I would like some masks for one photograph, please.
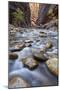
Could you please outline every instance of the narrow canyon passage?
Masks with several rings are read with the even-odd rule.
[[[33,3],[13,2],[9,2],[9,24],[8,28],[9,32],[8,38],[9,36],[9,44],[8,53],[9,57],[8,64],[8,80],[9,84],[8,87],[11,88],[16,88],[31,87],[52,86],[57,86],[58,84],[58,42],[57,44],[58,40],[58,5],[53,4],[49,4]]]
[[[58,21],[58,5],[55,5],[51,4],[53,5],[49,4],[48,5],[46,4],[32,3],[21,3],[23,2],[20,3],[16,2],[18,3],[10,2],[9,7],[9,23],[12,24],[17,27],[22,27],[26,28],[24,27],[29,28],[35,28],[33,27],[37,28],[35,27],[40,28],[43,26],[44,29],[44,25],[47,23],[50,23],[50,21],[54,21],[53,22],[54,25],[56,18]]]

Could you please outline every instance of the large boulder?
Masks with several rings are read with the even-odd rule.
[[[42,52],[38,53],[34,53],[33,55],[36,60],[40,62],[45,62],[47,59],[48,61],[48,59],[47,55]]]
[[[48,68],[54,75],[58,76],[58,58],[50,58],[46,63],[46,64]]]
[[[22,61],[25,67],[27,67],[32,70],[36,68],[37,65],[38,67],[38,63],[34,58],[30,57],[28,57],[22,60]]]

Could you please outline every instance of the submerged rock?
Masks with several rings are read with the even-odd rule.
[[[35,67],[38,66],[38,62],[34,59],[32,57],[28,57],[22,60],[22,61],[25,67],[27,67],[32,70],[33,69],[37,68]]]
[[[30,87],[30,86],[27,81],[22,78],[23,77],[18,76],[13,76],[9,81],[9,85],[7,86],[11,89],[16,88],[29,87]]]
[[[9,59],[14,60],[18,58],[18,55],[15,53],[9,53]]]
[[[46,64],[48,68],[54,75],[58,76],[58,58],[50,58],[46,63]]]

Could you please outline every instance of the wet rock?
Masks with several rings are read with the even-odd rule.
[[[38,52],[40,53],[33,53],[34,58],[37,60],[42,62],[48,60],[47,54],[46,56],[43,51]]]
[[[58,76],[58,58],[50,58],[46,63],[46,64],[48,68],[54,75]]]
[[[15,44],[15,49],[21,49],[26,45],[24,43],[20,43],[16,45]]]
[[[10,29],[8,30],[13,30],[14,28],[14,26],[10,24],[9,24],[8,28]]]
[[[11,33],[16,33],[16,31],[14,29],[9,32]]]
[[[40,33],[40,37],[47,37],[47,33],[46,33],[42,31]]]
[[[15,26],[14,30],[18,32],[22,30],[21,29],[20,27],[16,28]]]
[[[34,41],[30,40],[25,40],[25,43],[32,43]]]
[[[34,41],[32,40],[27,39],[26,41],[25,39],[25,45],[26,47],[30,47],[32,42]]]
[[[34,59],[32,57],[28,57],[22,60],[22,61],[25,67],[27,67],[32,70],[36,68],[38,66],[38,62]]]
[[[26,48],[27,47],[30,47],[31,45],[31,43],[25,43]]]
[[[17,43],[14,47],[9,50],[13,52],[15,51],[19,51],[22,50],[25,46],[25,44],[23,43]]]
[[[44,53],[46,49],[45,45],[44,44],[40,44],[40,42],[38,43],[34,42],[36,43],[32,44],[32,53],[34,53],[42,51]]]
[[[9,59],[14,60],[18,58],[18,55],[15,53],[9,53]]]
[[[18,76],[13,76],[9,81],[9,85],[7,86],[11,89],[16,88],[29,87],[30,87],[30,86],[27,81],[22,78],[23,77]]]
[[[46,49],[45,47],[41,48],[40,47],[40,51],[41,53],[45,53]]]
[[[53,46],[51,41],[48,41],[46,44],[46,48],[48,49],[52,47]]]

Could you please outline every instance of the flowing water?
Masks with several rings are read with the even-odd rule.
[[[17,43],[13,43],[13,41],[20,42],[22,40],[23,42],[28,39],[31,40],[32,40],[31,45],[31,47],[25,47],[20,51],[16,51],[16,52],[18,55],[18,59],[14,60],[16,61],[12,60],[9,60],[9,71],[8,69],[9,75],[9,79],[12,75],[16,75],[20,76],[19,75],[21,76],[30,83],[31,86],[42,86],[57,85],[58,83],[58,77],[54,76],[48,69],[45,63],[43,62],[44,63],[39,63],[39,64],[37,68],[33,70],[29,70],[28,68],[24,67],[22,61],[21,62],[22,58],[29,56],[33,55],[32,54],[31,50],[32,48],[36,48],[38,53],[38,49],[44,46],[48,39],[50,39],[53,45],[54,46],[45,53],[48,53],[50,55],[57,56],[58,52],[58,43],[57,45],[58,39],[58,32],[56,31],[47,30],[35,29],[30,30],[32,29],[24,29],[21,31],[10,34],[9,35],[9,41],[10,39],[9,44],[9,50],[10,52],[13,48],[14,50],[14,45]],[[40,36],[40,31],[42,31],[46,33],[46,37],[40,37],[39,34]]]

